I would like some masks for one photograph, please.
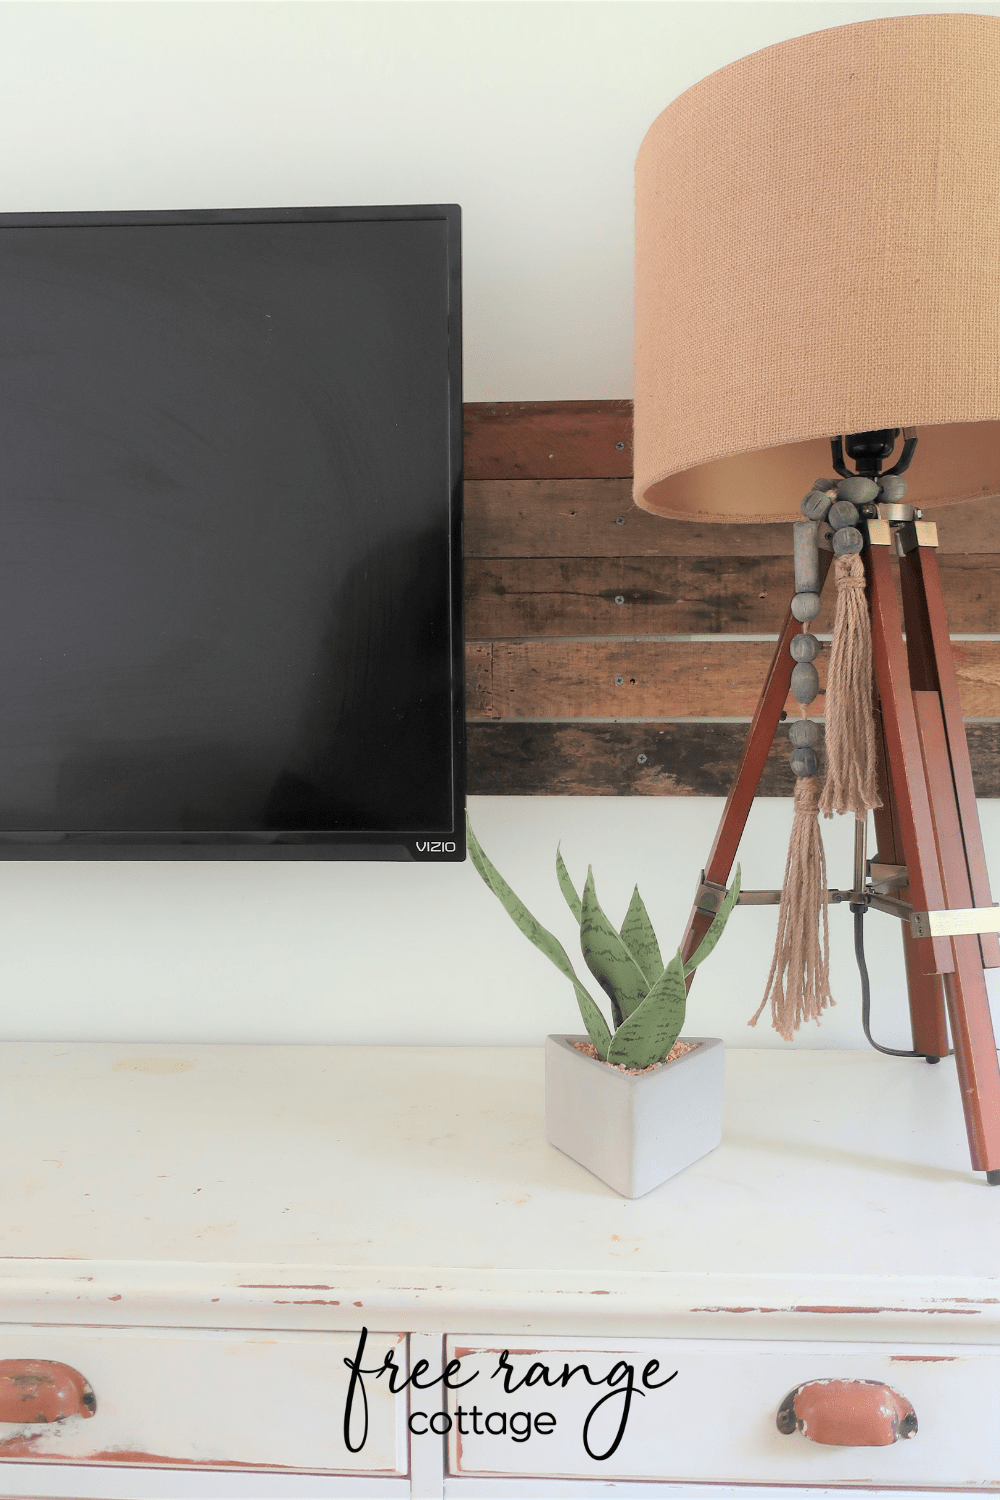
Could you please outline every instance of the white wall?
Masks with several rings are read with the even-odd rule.
[[[958,9],[1000,14],[1000,4],[649,3],[447,3],[84,3],[0,4],[0,210],[44,210],[446,201],[464,206],[466,399],[577,399],[631,394],[632,163],[645,128],[676,94],[731,59],[794,34],[886,14]],[[0,1035],[6,1038],[461,1042],[531,1043],[576,1023],[570,986],[525,943],[469,866],[0,864]],[[470,810],[484,845],[521,895],[572,944],[552,870],[556,840],[579,878],[591,860],[605,906],[620,914],[637,878],[666,947],[679,936],[722,804],[712,799],[477,799]],[[763,1026],[747,1031],[768,968],[775,914],[743,909],[692,995],[692,1023],[734,1045],[782,1044]],[[875,915],[868,922],[877,1034],[891,1045],[907,1045],[895,924]],[[797,1045],[861,1045],[848,913],[832,911],[836,1010]],[[780,883],[791,804],[758,803],[740,856],[749,885]],[[852,830],[843,819],[826,827],[832,881],[849,883]],[[1000,804],[982,805],[988,852],[1000,875]]]

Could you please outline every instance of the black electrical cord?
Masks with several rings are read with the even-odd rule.
[[[854,938],[855,954],[860,976],[862,995],[862,1024],[865,1036],[871,1046],[883,1054],[900,1057],[924,1057],[928,1063],[938,1063],[941,1057],[929,1055],[919,1051],[888,1048],[873,1040],[870,1029],[870,981],[865,958],[863,924],[867,908],[867,902],[851,902],[849,907],[854,916]],[[951,1056],[954,1050],[950,1048],[946,1056]]]

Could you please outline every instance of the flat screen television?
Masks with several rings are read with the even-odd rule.
[[[0,858],[461,860],[465,856],[461,505],[462,452],[460,210],[452,205],[203,212],[0,214]]]

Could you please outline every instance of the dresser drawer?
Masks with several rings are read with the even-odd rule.
[[[449,1338],[448,1357],[462,1361],[455,1380],[477,1377],[449,1394],[447,1414],[436,1425],[448,1425],[448,1463],[451,1476],[513,1475],[830,1486],[839,1484],[905,1488],[966,1486],[1000,1490],[1000,1351],[990,1347],[683,1340],[601,1342],[571,1338],[534,1346],[494,1339]],[[834,1446],[811,1440],[799,1430],[781,1434],[775,1420],[785,1397],[805,1382],[880,1382],[910,1402],[916,1415],[917,1432],[882,1446]],[[614,1441],[623,1417],[631,1377],[634,1391],[618,1446]]]
[[[0,1326],[0,1358],[3,1364],[4,1417],[12,1417],[22,1389],[25,1416],[47,1415],[49,1421],[0,1421],[0,1460],[167,1466],[272,1468],[345,1474],[400,1475],[408,1472],[405,1390],[393,1397],[384,1381],[367,1381],[368,1434],[359,1452],[350,1452],[342,1434],[349,1373],[343,1361],[357,1352],[358,1333],[26,1327]],[[380,1333],[379,1349],[395,1347],[397,1364],[406,1368],[406,1336]],[[352,1445],[359,1445],[363,1432],[363,1403],[355,1401],[352,1412]],[[51,1362],[51,1368],[38,1380],[39,1362]],[[94,1395],[80,1392],[81,1377]]]

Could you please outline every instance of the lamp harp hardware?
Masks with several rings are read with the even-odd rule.
[[[883,474],[882,464],[892,453],[901,430],[904,440],[900,456],[895,465],[884,471],[885,475],[902,474],[909,468],[917,443],[917,435],[914,429],[894,427],[830,437],[833,468],[843,477],[849,477],[853,472],[860,476],[876,478]],[[855,470],[851,470],[845,461],[845,450],[847,458],[854,462]]]

